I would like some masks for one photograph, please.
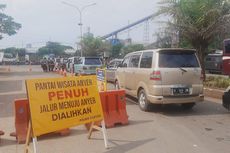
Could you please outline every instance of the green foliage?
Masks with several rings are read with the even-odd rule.
[[[210,76],[209,78],[208,76],[204,82],[204,85],[205,87],[216,88],[226,89],[230,84],[230,79],[228,78],[218,77]]]
[[[121,56],[121,51],[124,46],[122,46],[124,45],[120,43],[116,45],[114,45],[112,46],[111,51],[111,57],[113,58],[117,58]]]
[[[104,42],[99,38],[93,38],[95,37],[88,35],[90,36],[87,36],[83,37],[83,39],[80,44],[81,44],[81,47],[83,52],[83,56],[98,56],[103,55],[103,52],[105,52],[109,50],[110,46],[108,43]]]
[[[204,57],[208,50],[209,45],[213,43],[216,39],[216,37],[222,37],[225,33],[229,33],[230,23],[230,0],[162,0],[160,8],[156,15],[162,15],[160,14],[169,15],[171,18],[167,24],[179,33],[180,40],[186,40],[183,42],[188,42],[193,48],[197,49],[198,53],[203,69],[204,69]]]
[[[143,50],[145,49],[143,45],[141,44],[130,44],[132,45],[124,46],[122,49],[122,53],[121,51],[122,55],[123,56],[124,56],[129,53],[131,52]]]
[[[11,47],[9,48],[3,49],[1,50],[5,52],[3,53],[9,53],[13,55],[15,58],[17,55],[17,53],[19,57],[25,56],[26,52],[25,48],[19,48]]]
[[[16,34],[19,29],[21,28],[21,24],[14,22],[14,19],[10,16],[7,15],[3,13],[3,11],[6,7],[6,5],[0,4],[0,39],[4,38],[3,37],[3,35],[8,35],[10,36]]]
[[[56,56],[61,55],[65,55],[65,52],[63,52],[67,49],[74,49],[70,46],[61,45],[60,43],[56,42],[47,42],[46,46],[39,48],[38,53],[39,55],[43,55],[54,54]]]
[[[156,39],[156,41],[153,45],[154,48],[170,48],[172,44],[172,37],[170,31],[166,30],[162,31],[164,32],[159,31],[161,32],[157,32],[155,33]]]
[[[10,58],[14,58],[18,57],[19,61],[24,61],[25,59],[26,52],[25,48],[19,48],[12,47],[4,49],[1,50],[5,53],[5,57]]]

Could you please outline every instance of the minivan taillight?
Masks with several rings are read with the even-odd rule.
[[[150,75],[150,80],[160,81],[161,79],[161,72],[159,71],[153,71]]]

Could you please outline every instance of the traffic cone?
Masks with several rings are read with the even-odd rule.
[[[63,73],[62,69],[60,69],[59,74],[62,75],[63,75]]]
[[[67,75],[67,73],[65,69],[64,68],[63,75],[65,78]]]
[[[10,66],[8,66],[7,71],[10,72],[11,70],[10,71]]]
[[[31,64],[29,67],[29,72],[33,71],[32,70]]]
[[[4,133],[4,132],[0,130],[0,136],[5,134]],[[0,138],[0,140],[1,140],[1,139]]]
[[[4,135],[4,132],[0,130],[0,135]]]

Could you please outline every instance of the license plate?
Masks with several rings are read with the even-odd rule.
[[[174,95],[185,95],[189,94],[189,88],[172,88],[172,91]]]

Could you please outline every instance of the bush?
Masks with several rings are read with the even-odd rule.
[[[208,76],[204,82],[204,86],[206,87],[215,88],[226,89],[230,84],[230,80],[229,78],[217,77],[213,76],[209,76],[209,78]]]

